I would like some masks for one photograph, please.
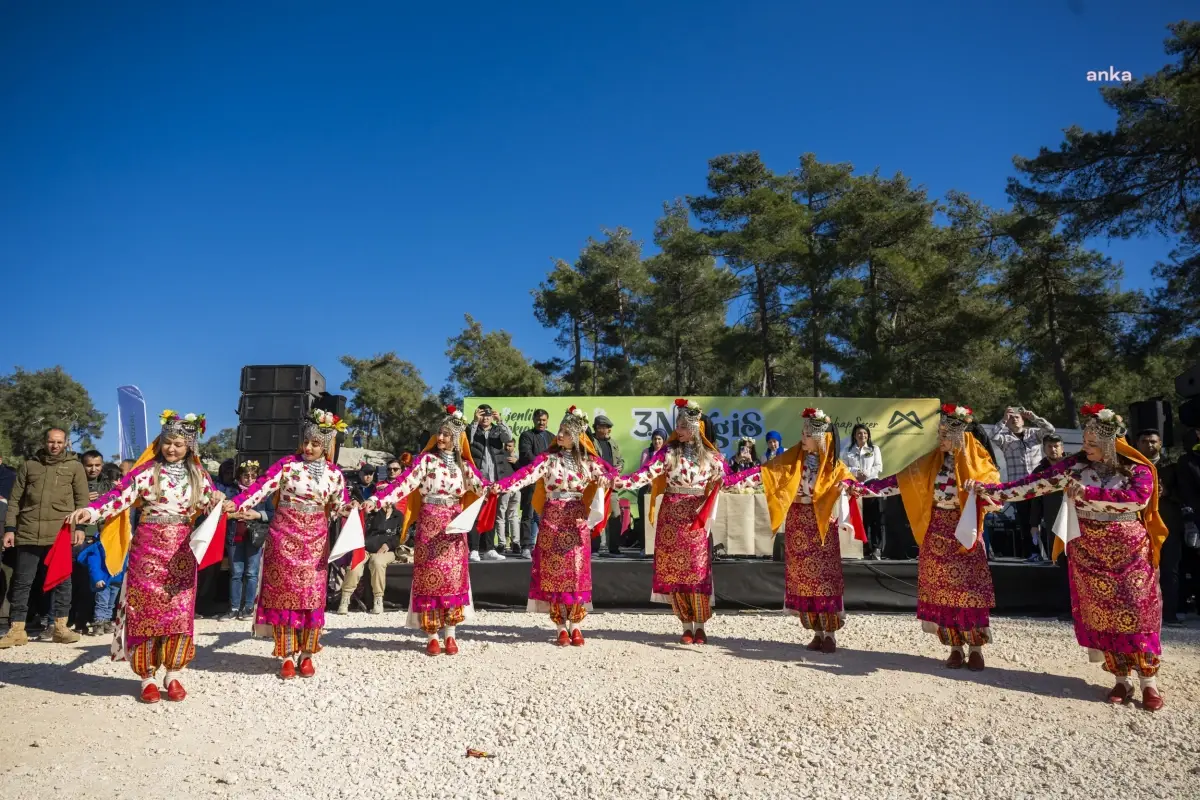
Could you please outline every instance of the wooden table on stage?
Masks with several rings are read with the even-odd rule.
[[[773,555],[775,532],[771,530],[768,508],[764,494],[740,494],[725,492],[720,497],[712,529],[713,545],[724,544],[727,555],[769,557]],[[851,535],[840,534],[841,553],[843,558],[859,559],[863,557],[863,545]],[[650,495],[644,497],[641,512],[646,520],[646,555],[654,553],[655,526],[649,520],[648,511]]]

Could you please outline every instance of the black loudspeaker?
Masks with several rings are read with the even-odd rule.
[[[1200,362],[1193,365],[1187,370],[1178,376],[1175,381],[1175,390],[1178,395],[1184,398],[1200,396]]]
[[[305,365],[283,365],[275,366],[243,366],[241,377],[241,392],[246,393],[307,393],[319,395],[325,391],[325,379],[315,368]]]
[[[239,451],[237,461],[239,465],[248,460],[254,460],[259,462],[259,474],[262,475],[279,460],[287,456],[294,455],[296,451]]]
[[[316,398],[313,407],[321,410],[330,412],[342,419],[346,419],[347,397],[343,395],[335,395],[327,393],[322,393],[320,397]]]
[[[1181,423],[1185,428],[1196,429],[1200,429],[1200,398],[1191,398],[1183,402],[1179,409],[1179,416]]]
[[[311,409],[315,407],[317,398],[308,393],[262,394],[242,394],[239,406],[238,414],[242,423],[300,420],[307,416]]]
[[[1170,402],[1159,399],[1153,399],[1132,403],[1130,407],[1127,428],[1127,436],[1130,442],[1136,445],[1136,437],[1143,430],[1153,429],[1159,432],[1164,447],[1174,447],[1174,436],[1172,406]]]
[[[274,451],[297,452],[301,443],[301,425],[297,422],[282,422],[278,423],[255,423],[238,425],[236,446],[240,451]]]

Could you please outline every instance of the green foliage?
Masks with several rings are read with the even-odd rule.
[[[510,334],[504,330],[485,332],[480,323],[468,314],[465,317],[466,326],[458,335],[449,339],[446,354],[450,361],[452,382],[463,396],[540,396],[546,393],[546,378],[512,343]]]
[[[442,408],[417,370],[411,363],[400,359],[393,351],[364,359],[343,355],[339,361],[349,370],[349,377],[340,387],[353,393],[349,406],[350,425],[367,431],[366,443],[368,447],[394,451],[415,450],[424,445],[425,438],[435,425]]]
[[[236,458],[237,454],[236,439],[236,428],[225,428],[213,434],[208,439],[198,444],[198,450],[202,459],[223,462],[228,459]]]
[[[95,408],[86,389],[58,366],[29,373],[18,366],[11,375],[0,376],[0,451],[16,456],[31,455],[43,444],[45,429],[58,426],[68,431],[70,445],[76,452],[92,448],[94,439],[102,436],[105,416]]]

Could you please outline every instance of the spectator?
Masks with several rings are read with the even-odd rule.
[[[93,541],[82,550],[75,560],[85,567],[89,586],[94,596],[94,607],[93,624],[88,632],[93,636],[113,634],[114,629],[113,619],[115,603],[118,599],[124,574],[124,567],[118,574],[110,576],[105,561],[105,551],[99,541]]]
[[[1136,438],[1136,449],[1155,466],[1159,484],[1159,513],[1169,533],[1160,553],[1159,576],[1162,599],[1163,624],[1178,627],[1182,622],[1178,615],[1180,587],[1180,572],[1183,555],[1184,519],[1178,487],[1175,465],[1166,461],[1162,454],[1162,437],[1157,429],[1152,428],[1139,431]]]
[[[1200,432],[1187,428],[1182,435],[1184,450],[1175,467],[1175,479],[1183,520],[1184,538],[1181,565],[1181,586],[1179,596],[1179,611],[1185,611],[1189,598],[1196,603],[1196,612],[1200,614],[1200,529],[1197,522],[1197,513],[1200,509]]]
[[[121,476],[123,477],[131,471],[135,465],[135,461],[132,459],[122,459],[119,465],[121,472]]]
[[[733,472],[742,472],[753,468],[759,465],[755,442],[752,437],[745,436],[740,439],[737,452],[731,461],[730,467]]]
[[[543,409],[536,409],[533,414],[533,429],[522,432],[519,438],[517,468],[521,469],[531,463],[548,449],[554,437],[547,429],[548,421],[548,412]],[[535,487],[527,487],[521,491],[521,558],[531,559],[531,550],[537,538],[539,518],[532,505]]]
[[[2,548],[17,547],[11,603],[11,624],[8,632],[0,641],[0,649],[26,645],[29,641],[25,629],[30,594],[46,554],[54,542],[66,516],[89,503],[87,478],[82,465],[66,448],[66,431],[52,427],[45,434],[44,445],[33,458],[22,462],[17,471],[7,510]],[[54,615],[53,642],[72,643],[79,641],[79,635],[67,628],[73,582],[69,577],[53,591]],[[84,526],[76,526],[72,544],[77,547],[84,540]]]
[[[403,509],[388,505],[382,510],[372,513],[368,522],[364,547],[369,557],[347,573],[341,591],[337,614],[348,614],[350,601],[360,582],[365,569],[370,567],[373,604],[370,613],[380,615],[383,611],[383,601],[386,585],[386,567],[396,560],[396,553],[400,546],[400,528],[404,515]]]
[[[504,449],[504,444],[513,439],[512,434],[501,418],[499,413],[485,403],[476,408],[474,420],[467,430],[467,436],[473,460],[487,482],[495,481],[497,463],[507,458]],[[495,561],[502,561],[506,558],[495,549],[495,530],[483,535],[473,529],[470,534],[470,561],[477,561],[481,559],[480,550],[483,550],[482,560]]]
[[[263,545],[267,537],[269,524],[274,515],[272,498],[268,497],[251,509],[229,513],[226,531],[226,553],[230,568],[230,610],[218,619],[223,620],[253,618],[258,585]],[[231,487],[233,493],[226,496],[233,497],[246,491],[258,480],[260,464],[254,460],[241,462],[236,471],[236,485]]]
[[[613,423],[607,416],[601,414],[596,416],[594,423],[595,443],[599,456],[614,467],[618,473],[624,473],[624,461],[618,444],[611,439]],[[609,554],[620,555],[620,539],[622,531],[622,519],[618,499],[614,491],[610,500],[609,516],[606,527]],[[592,553],[598,552],[600,545],[599,538],[592,538]]]
[[[1030,502],[1031,516],[1031,533],[1040,556],[1049,562],[1049,553],[1053,540],[1053,526],[1062,504],[1062,491],[1034,497]],[[1065,621],[1072,619],[1070,608],[1070,589],[1066,555],[1062,553],[1056,563],[1059,568],[1058,593],[1059,619]],[[1064,450],[1061,438],[1056,434],[1047,434],[1042,441],[1044,456],[1037,466],[1034,472],[1039,473],[1049,469],[1064,458]]]
[[[639,489],[637,494],[638,498],[637,502],[638,514],[633,524],[631,545],[639,548],[644,556],[645,538],[645,527],[647,512],[645,506],[645,499],[650,491],[650,487],[646,486]],[[665,429],[657,428],[651,433],[650,446],[642,450],[639,466],[644,466],[661,450],[665,447],[668,435]]]
[[[1046,435],[1055,433],[1054,427],[1046,420],[1037,416],[1033,411],[1017,407],[1008,407],[1002,420],[994,425],[991,438],[1004,453],[1007,482],[1021,480],[1032,473],[1043,456],[1042,441]],[[1031,530],[1029,501],[1011,502],[1020,535]],[[1035,545],[1029,561],[1040,561],[1041,557]],[[1030,428],[1027,423],[1031,423],[1036,427]]]
[[[859,482],[876,479],[882,476],[883,465],[880,448],[873,443],[870,430],[866,425],[856,424],[852,429],[850,440],[841,453],[841,459]],[[861,498],[861,505],[863,525],[867,536],[866,557],[875,560],[881,559],[885,544],[882,520],[882,500],[878,498]]]
[[[376,471],[374,467],[368,464],[361,465],[359,473],[359,485],[356,489],[354,497],[361,503],[374,496],[377,486],[375,485]]]
[[[75,629],[82,632],[87,630],[86,624],[88,615],[95,604],[94,600],[95,588],[86,565],[79,557],[82,551],[98,538],[100,527],[98,523],[93,523],[85,527],[84,543],[78,547],[73,548],[73,591],[72,606]],[[80,456],[88,482],[89,498],[93,501],[113,488],[114,484],[103,479],[103,469],[105,465],[102,454],[93,448]]]
[[[502,493],[498,498],[495,524],[496,540],[498,549],[516,554],[520,553],[520,528],[519,524],[520,508],[520,491]],[[515,472],[518,459],[515,440],[510,439],[504,446],[505,456],[496,462],[496,479],[501,480],[509,477]]]
[[[773,430],[767,432],[766,439],[766,449],[762,461],[764,464],[777,456],[782,452],[782,438],[779,432]]]

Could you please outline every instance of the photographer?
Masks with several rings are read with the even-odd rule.
[[[745,436],[740,439],[737,452],[730,465],[732,471],[736,473],[751,469],[759,465],[754,438]]]
[[[487,404],[482,404],[476,409],[473,421],[466,433],[473,460],[486,482],[494,482],[497,477],[497,465],[508,458],[504,445],[515,438],[501,418],[500,413]],[[502,561],[506,558],[495,549],[495,531],[482,535],[473,529],[469,536],[471,561],[481,561],[480,549],[484,550],[481,559],[491,561]]]
[[[995,424],[990,438],[1004,454],[1006,481],[1010,482],[1024,479],[1034,472],[1043,457],[1042,443],[1045,436],[1056,433],[1053,425],[1030,410],[1019,407],[1007,407],[1001,421]],[[1031,509],[1028,501],[1011,502],[1021,536],[1030,536],[1031,552],[1029,562],[1041,562],[1042,558],[1039,547],[1033,542],[1031,522]]]

